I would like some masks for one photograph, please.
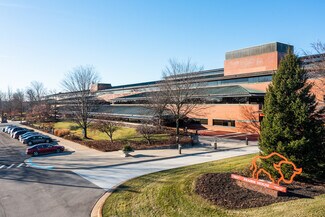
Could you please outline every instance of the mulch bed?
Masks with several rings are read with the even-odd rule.
[[[325,182],[320,182],[306,183],[295,181],[291,184],[286,186],[288,191],[286,195],[282,195],[277,198],[257,192],[253,191],[237,186],[234,180],[230,178],[231,173],[209,173],[205,174],[198,178],[195,189],[195,192],[201,196],[214,204],[225,208],[232,209],[237,209],[259,207],[269,205],[275,203],[304,198],[311,198],[325,193]]]

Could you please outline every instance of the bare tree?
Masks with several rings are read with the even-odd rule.
[[[308,72],[309,79],[310,78],[315,79],[314,85],[323,96],[325,92],[325,87],[324,89],[325,83],[325,43],[318,41],[319,42],[312,43],[311,46],[313,50],[314,51],[303,51],[306,56],[302,58],[305,68]]]
[[[166,107],[171,114],[176,123],[176,134],[179,135],[179,126],[180,120],[186,118],[189,113],[194,112],[200,103],[200,95],[202,95],[203,90],[199,88],[204,84],[195,81],[194,78],[195,74],[204,68],[192,63],[190,59],[184,62],[180,62],[171,59],[168,66],[163,70],[163,81],[159,86],[160,92],[164,93],[168,103]]]
[[[5,100],[5,93],[1,91],[0,92],[0,114],[2,114],[3,110],[3,103]]]
[[[24,92],[18,89],[17,89],[15,93],[14,92],[12,99],[13,97],[12,105],[13,103],[13,110],[18,113],[20,114],[20,120],[22,123],[24,108]]]
[[[93,95],[90,91],[91,84],[98,83],[99,79],[98,74],[93,66],[79,66],[70,71],[67,75],[66,73],[66,78],[62,81],[62,85],[66,91],[70,92],[70,105],[68,105],[69,110],[71,111],[74,117],[74,121],[83,129],[83,137],[87,139],[87,130],[89,126],[90,122],[90,112],[94,109],[94,104],[92,98]]]
[[[12,104],[14,103],[12,103],[13,99],[13,92],[11,88],[12,87],[8,87],[7,89],[6,104],[6,109],[8,114],[12,115],[13,108]]]
[[[55,123],[58,119],[58,101],[57,96],[58,92],[54,89],[50,90],[48,92],[49,95],[47,95],[46,100],[47,105],[48,105],[50,110],[49,112],[50,116]]]
[[[154,134],[158,133],[157,132],[157,131],[156,127],[148,125],[148,124],[149,123],[145,122],[143,123],[136,128],[137,132],[141,134],[146,141],[147,141],[149,145],[152,143]]]
[[[43,83],[41,82],[36,81],[32,81],[29,87],[27,87],[26,92],[27,99],[29,102],[31,106],[31,108],[36,104],[40,104],[44,98],[47,93],[46,88],[45,88]]]
[[[146,93],[146,98],[147,104],[146,102],[145,107],[149,108],[153,113],[154,118],[156,118],[158,122],[157,124],[160,129],[162,125],[162,122],[163,118],[165,111],[166,113],[168,102],[168,98],[165,91],[159,90],[161,91],[156,91],[148,93]]]
[[[109,120],[105,121],[101,120],[99,121],[95,121],[97,122],[93,123],[92,127],[97,130],[104,133],[109,137],[111,142],[113,142],[113,135],[119,128],[118,124],[116,122]]]
[[[240,124],[241,132],[246,132],[256,134],[260,134],[260,126],[259,115],[258,111],[256,111],[250,106],[242,106],[240,110],[241,112],[242,117],[246,120],[245,122],[241,122]]]
[[[0,111],[1,121],[3,121],[4,115],[4,111],[5,113],[4,108],[5,98],[6,94],[5,93],[0,91]]]

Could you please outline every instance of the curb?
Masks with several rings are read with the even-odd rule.
[[[119,186],[132,179],[134,179],[135,178],[131,178],[124,181],[109,189],[98,199],[96,203],[93,207],[91,212],[90,217],[103,217],[103,207],[106,200]]]
[[[110,188],[110,192],[106,192],[98,199],[96,203],[93,207],[90,215],[92,217],[102,217],[103,206],[106,200],[114,191],[118,186],[115,187],[111,189]]]

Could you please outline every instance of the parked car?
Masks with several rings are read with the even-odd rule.
[[[37,132],[25,132],[27,133],[20,135],[18,138],[20,139],[18,140],[22,142],[22,140],[32,135],[43,135]]]
[[[12,129],[10,133],[11,138],[12,137],[14,133],[21,130],[25,130],[27,128],[18,127],[13,129]]]
[[[10,134],[11,134],[13,130],[18,129],[18,130],[23,128],[20,127],[18,126],[14,126],[10,128],[7,133]]]
[[[53,141],[49,136],[43,135],[33,135],[29,137],[28,137],[23,140],[23,143],[28,145],[29,146],[36,144],[43,143],[49,143]]]
[[[14,125],[10,125],[6,127],[4,132],[7,133],[9,133],[9,130],[15,127],[18,127]]]
[[[10,127],[14,125],[8,125],[2,128],[2,132],[6,132],[6,130]]]
[[[31,132],[31,130],[27,129],[23,129],[25,130],[20,130],[13,133],[12,138],[17,139],[18,139],[19,135],[22,135],[28,132]]]
[[[63,152],[64,150],[64,146],[55,145],[46,143],[42,143],[44,144],[40,144],[32,146],[26,149],[26,154],[36,156],[40,154],[57,153]]]

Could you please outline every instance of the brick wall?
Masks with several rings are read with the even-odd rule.
[[[271,53],[267,53],[239,58],[225,60],[224,65],[224,76],[233,75],[246,73],[259,72],[264,71],[277,70],[280,57],[284,55],[279,55],[279,53],[277,52],[269,52]]]

